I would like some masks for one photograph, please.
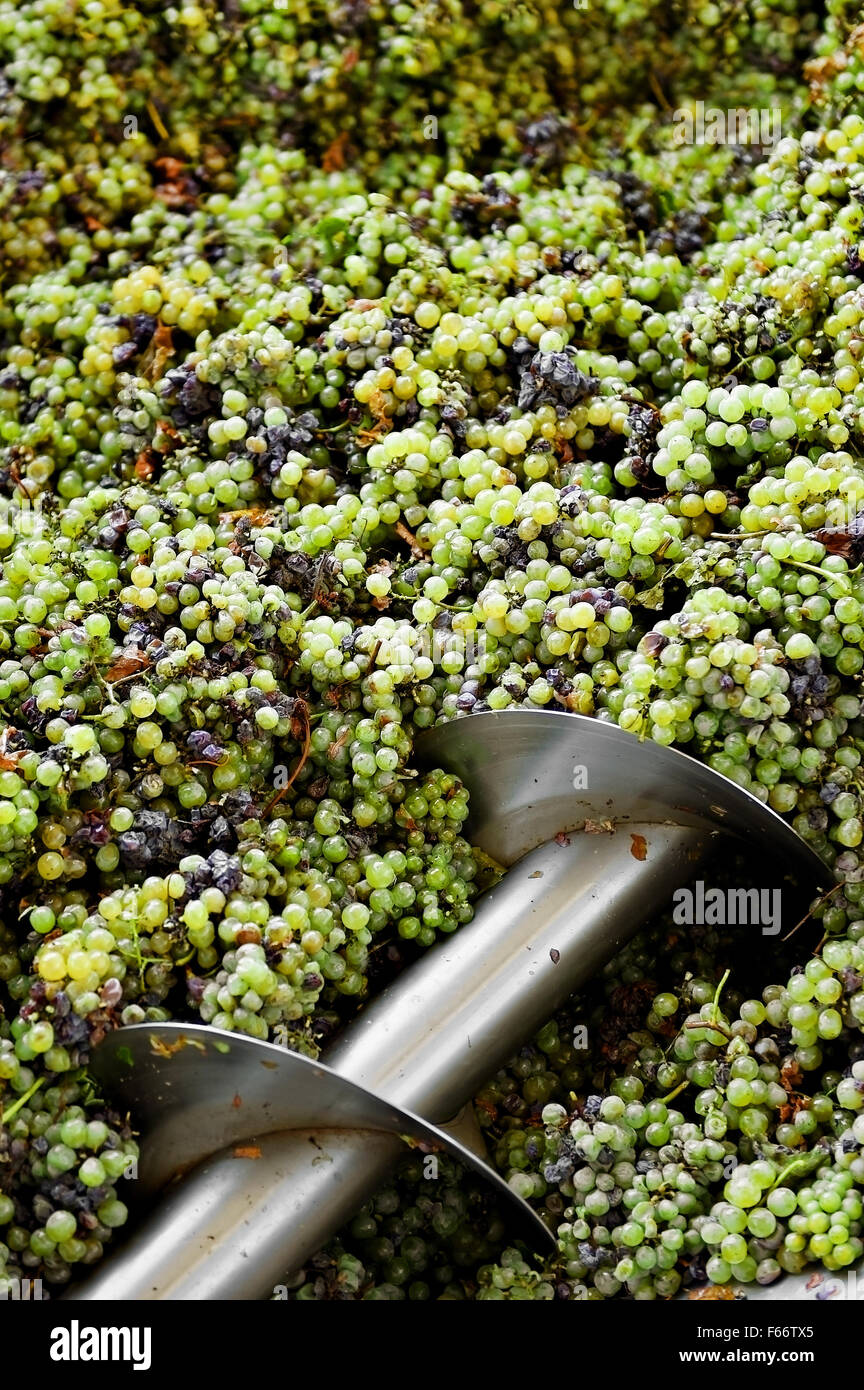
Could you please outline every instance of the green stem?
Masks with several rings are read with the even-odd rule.
[[[802,561],[797,561],[785,556],[779,563],[792,566],[813,574],[829,582],[838,584],[844,594],[849,595],[851,591],[847,574],[829,571],[821,567]],[[767,529],[750,532],[726,533],[709,533],[709,538],[731,542],[743,541],[753,537],[782,534],[775,530]]]
[[[667,1103],[672,1100],[690,1085],[690,1080],[685,1078],[676,1088],[661,1097],[662,1103]]]
[[[744,541],[753,537],[758,537],[766,535],[775,535],[780,533],[774,530],[768,529],[763,529],[749,532],[709,533],[709,539],[714,539],[732,542]]]
[[[46,1078],[43,1077],[33,1083],[25,1093],[5,1111],[0,1116],[0,1123],[5,1124],[10,1121],[44,1083]]]
[[[716,1024],[719,1007],[719,1000],[721,992],[729,978],[730,970],[727,969],[717,986],[714,997],[712,1007],[712,1023]]]
[[[851,593],[851,587],[845,574],[828,571],[820,567],[804,562],[793,560],[787,557],[780,563],[787,564],[813,574],[830,582],[838,584],[841,588],[843,593],[847,595]]]
[[[776,1186],[783,1183],[787,1177],[800,1170],[803,1164],[806,1168],[812,1160],[812,1154],[810,1152],[794,1159],[780,1172],[768,1191],[773,1191]]]
[[[722,1024],[715,1021],[700,1020],[683,1024],[683,1028],[687,1030],[701,1030],[718,1033],[730,1040],[735,1036]]]

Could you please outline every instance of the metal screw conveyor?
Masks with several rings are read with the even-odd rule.
[[[403,1153],[405,1136],[431,1150],[444,1149],[482,1173],[508,1204],[516,1232],[539,1252],[555,1247],[550,1231],[486,1163],[479,1130],[464,1122],[442,1129],[519,1047],[716,853],[743,847],[766,885],[792,876],[806,899],[827,883],[827,869],[789,826],[746,791],[682,753],[645,742],[595,719],[561,713],[523,710],[481,714],[434,728],[417,741],[417,761],[456,772],[471,791],[468,837],[509,871],[480,901],[472,922],[431,949],[368,1006],[317,1061],[235,1034],[187,1024],[136,1025],[113,1033],[94,1053],[93,1069],[106,1094],[130,1110],[144,1137],[138,1194],[151,1205],[132,1237],[87,1280],[65,1295],[74,1299],[261,1299],[323,1246],[383,1184]],[[804,1278],[753,1291],[758,1296],[802,1297]]]

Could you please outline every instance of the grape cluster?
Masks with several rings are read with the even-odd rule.
[[[860,1037],[864,925],[856,921],[845,936],[830,939],[804,967],[794,966],[785,984],[770,985],[750,999],[729,988],[728,1004],[720,1005],[730,971],[712,981],[734,944],[709,933],[701,944],[673,952],[670,970],[679,982],[654,994],[657,981],[641,971],[654,966],[661,940],[674,947],[674,929],[661,922],[647,940],[636,939],[609,968],[604,1002],[592,1012],[590,994],[580,1001],[589,1042],[576,1090],[571,1072],[542,1078],[561,1032],[574,1030],[572,1004],[476,1101],[482,1122],[503,1130],[493,1158],[516,1192],[539,1207],[558,1232],[559,1258],[542,1273],[562,1297],[654,1299],[711,1283],[768,1284],[817,1262],[836,1272],[856,1262],[864,1251],[861,1197],[864,1077]],[[613,1001],[620,1011],[619,1038],[600,1025]]]
[[[475,1296],[494,1298],[501,1287],[511,1288],[523,1278],[532,1288],[541,1284],[540,1276],[506,1242],[506,1227],[482,1182],[448,1157],[409,1155],[402,1160],[393,1181],[360,1211],[341,1237],[294,1275],[277,1296],[299,1301],[359,1299],[374,1301],[426,1301],[433,1299],[462,1301]],[[499,1272],[497,1260],[513,1271],[509,1281]],[[479,1266],[479,1285],[473,1278]]]
[[[138,1149],[127,1122],[92,1101],[77,1082],[66,1079],[41,1090],[45,1077],[33,1082],[33,1074],[5,1043],[0,1043],[0,1076],[23,1094],[3,1112],[0,1136],[0,1224],[4,1228],[0,1252],[0,1295],[14,1298],[22,1280],[44,1279],[50,1290],[66,1283],[77,1265],[89,1266],[99,1260],[114,1230],[126,1224],[127,1209],[118,1192],[118,1181],[135,1177]]]

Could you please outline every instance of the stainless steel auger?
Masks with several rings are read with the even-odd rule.
[[[143,1135],[140,1190],[157,1202],[127,1242],[67,1297],[82,1299],[262,1299],[329,1239],[387,1179],[408,1142],[451,1152],[484,1174],[508,1203],[521,1232],[539,1250],[552,1241],[541,1221],[484,1161],[479,1132],[465,1144],[442,1128],[521,1044],[703,866],[712,852],[740,841],[774,887],[791,874],[806,895],[827,884],[825,866],[784,821],[743,789],[680,752],[639,740],[600,720],[562,713],[520,710],[477,715],[434,728],[417,741],[417,761],[458,773],[472,793],[468,836],[509,871],[480,901],[473,921],[428,951],[393,983],[314,1061],[235,1034],[185,1024],[139,1025],[114,1032],[94,1053],[93,1068],[107,1095],[130,1109]]]

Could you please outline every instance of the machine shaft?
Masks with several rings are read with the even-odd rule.
[[[400,1106],[436,1122],[447,1121],[554,1011],[695,873],[720,835],[708,827],[633,823],[610,833],[577,833],[549,841],[522,858],[480,903],[473,922],[428,952],[380,996],[329,1049],[323,1059],[329,1068]],[[329,1240],[388,1177],[405,1149],[397,1138],[375,1132],[329,1129],[325,1123],[320,1130],[266,1135],[255,1161],[242,1161],[230,1150],[212,1156],[179,1185],[149,1217],[146,1232],[136,1236],[70,1297],[85,1299],[261,1299]]]

